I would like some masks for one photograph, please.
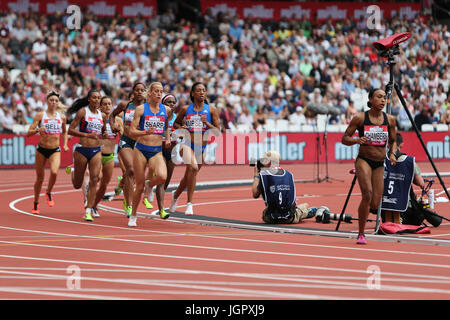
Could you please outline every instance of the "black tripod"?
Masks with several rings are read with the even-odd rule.
[[[343,182],[343,180],[336,179],[329,176],[328,165],[328,156],[327,137],[327,128],[330,116],[330,115],[328,112],[326,115],[326,119],[323,137],[323,143],[325,151],[325,177],[321,179],[318,177],[318,183],[326,181],[328,182],[332,180],[336,181]]]

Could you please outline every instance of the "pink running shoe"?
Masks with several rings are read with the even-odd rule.
[[[366,245],[367,243],[366,239],[365,238],[364,234],[359,234],[357,240],[357,242],[355,243],[362,245]]]

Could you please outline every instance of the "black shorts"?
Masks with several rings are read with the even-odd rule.
[[[359,158],[363,160],[374,170],[382,166],[384,166],[384,161],[376,161],[372,160],[358,154],[357,159]]]
[[[36,150],[38,151],[47,159],[56,152],[61,152],[61,151],[60,147],[55,148],[51,149],[44,148],[38,145],[37,149]]]
[[[136,142],[136,141],[132,139],[127,136],[123,135],[120,140],[119,143],[118,147],[118,151],[122,150],[120,149],[129,148],[134,149]]]

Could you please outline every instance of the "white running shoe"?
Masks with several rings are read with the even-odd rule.
[[[96,207],[93,207],[91,211],[94,218],[95,216],[96,218],[100,217],[100,213],[99,215],[98,211]]]
[[[136,227],[137,225],[136,220],[137,222],[137,215],[132,215],[129,217],[128,226],[131,227]]]
[[[172,213],[174,213],[177,207],[177,201],[179,200],[174,198],[175,191],[176,190],[172,191],[172,202],[169,208],[169,211]]]
[[[193,204],[189,202],[188,201],[186,208],[185,215],[191,215],[195,214],[193,212]]]

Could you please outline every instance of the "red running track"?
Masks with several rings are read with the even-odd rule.
[[[357,299],[450,299],[450,251],[448,247],[371,240],[366,246],[357,246],[354,239],[338,237],[303,235],[228,228],[182,223],[173,219],[166,220],[138,218],[138,228],[128,228],[126,217],[120,213],[121,201],[102,202],[101,217],[90,223],[84,222],[81,191],[73,189],[68,176],[61,169],[54,192],[56,207],[48,208],[43,196],[41,202],[41,214],[37,216],[31,214],[34,174],[32,170],[2,170],[0,174],[2,184],[0,188],[0,299],[84,299],[240,300]],[[196,191],[194,202],[195,215],[226,218],[259,223],[264,201],[251,198],[249,185]],[[297,184],[297,196],[311,205],[326,205],[334,212],[340,213],[352,178],[347,172],[353,164],[330,164],[330,176],[344,181]],[[205,167],[199,172],[198,181],[251,179],[253,169],[243,166]],[[314,165],[292,165],[285,167],[293,172],[296,179],[313,179]],[[450,224],[444,222],[439,228],[432,228],[431,238],[450,239]],[[346,212],[355,216],[360,197],[356,185]],[[299,226],[334,229],[336,224],[322,225],[310,219]],[[450,203],[437,203],[436,210],[441,214],[449,212]],[[357,224],[342,223],[342,230],[356,231]],[[176,168],[173,182],[179,182],[183,168]],[[440,172],[449,171],[450,164],[437,163]],[[179,199],[180,213],[184,211],[185,197],[185,193]],[[424,172],[432,172],[429,164],[420,164]],[[141,205],[137,212],[150,213]],[[170,196],[166,194],[166,207],[169,203]]]

